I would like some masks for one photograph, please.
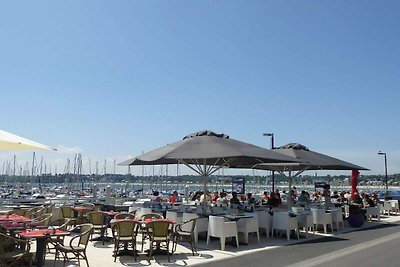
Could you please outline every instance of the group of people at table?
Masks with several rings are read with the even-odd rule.
[[[195,205],[199,205],[206,203],[212,206],[223,207],[228,207],[233,204],[238,205],[268,206],[273,207],[279,207],[283,203],[288,201],[289,195],[284,191],[280,192],[277,188],[274,192],[269,192],[265,191],[261,198],[256,199],[251,192],[244,194],[239,194],[235,192],[228,193],[223,190],[212,193],[206,189],[204,194],[201,190],[194,193],[191,199]],[[336,191],[330,192],[329,188],[318,190],[311,194],[308,191],[302,190],[299,195],[295,186],[291,191],[291,204],[305,205],[313,203],[327,203],[327,202],[335,204],[355,204],[364,207],[373,207],[379,204],[379,200],[375,191],[370,194],[363,193],[359,194],[357,191],[352,197],[351,192],[347,191],[338,192]],[[173,203],[182,202],[182,197],[177,191],[173,191],[170,197],[166,196],[161,196],[158,191],[154,191],[151,200],[153,202],[166,202]]]

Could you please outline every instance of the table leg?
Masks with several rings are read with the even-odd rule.
[[[43,266],[44,254],[45,254],[46,238],[37,238],[36,241],[36,246],[37,246],[36,250],[36,254],[35,258],[36,266],[40,267]]]

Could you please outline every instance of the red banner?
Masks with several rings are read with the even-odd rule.
[[[357,187],[358,181],[359,171],[357,170],[352,170],[352,182],[351,180],[352,186],[352,197],[356,191],[357,193]]]

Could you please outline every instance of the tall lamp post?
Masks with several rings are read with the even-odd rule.
[[[271,138],[271,149],[272,149],[276,148],[274,146],[274,134],[272,133],[264,133],[263,136],[267,136]],[[276,191],[275,190],[275,180],[274,171],[272,171],[272,192]]]
[[[378,154],[378,155],[382,155],[384,156],[385,168],[385,186],[387,190],[388,188],[388,182],[387,167],[387,157],[385,152],[383,152],[379,151]]]

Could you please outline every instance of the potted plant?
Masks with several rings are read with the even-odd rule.
[[[349,216],[347,219],[348,222],[350,226],[355,227],[360,227],[362,226],[364,222],[364,218],[362,213],[361,211],[361,207],[357,205],[350,205],[349,208]]]

